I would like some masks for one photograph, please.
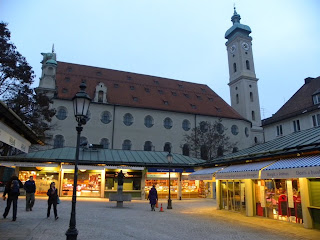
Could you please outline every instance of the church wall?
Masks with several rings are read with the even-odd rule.
[[[177,153],[182,153],[181,145],[185,134],[190,134],[195,125],[195,120],[198,126],[201,121],[207,121],[213,123],[219,119],[215,117],[190,114],[149,109],[127,107],[123,106],[115,106],[115,115],[114,113],[114,105],[93,103],[90,106],[90,119],[88,123],[83,126],[82,136],[87,138],[89,144],[100,144],[101,138],[107,138],[109,141],[109,148],[112,148],[112,139],[114,139],[113,144],[113,149],[122,149],[122,144],[126,139],[131,141],[132,145],[131,150],[143,150],[146,141],[151,141],[155,151],[163,151],[166,142],[170,142],[172,146],[172,152]],[[73,108],[72,101],[68,100],[54,99],[53,107],[57,109],[62,106],[66,108],[67,112],[67,116],[65,120],[59,120],[54,116],[51,124],[56,125],[52,134],[51,146],[53,146],[53,140],[56,135],[63,135],[65,140],[64,146],[76,146],[76,130],[75,128],[77,124],[73,114]],[[251,141],[242,141],[252,136],[246,137],[244,127],[250,128],[250,123],[242,120],[229,119],[223,118],[221,123],[227,128],[225,132],[232,142],[238,142],[238,149],[245,148],[251,146]],[[100,119],[102,111],[107,111],[111,114],[112,120],[109,124],[103,124]],[[123,122],[123,116],[127,113],[131,113],[134,119],[132,126],[126,126]],[[153,127],[147,128],[144,124],[144,120],[147,115],[153,116],[154,122]],[[170,117],[173,123],[171,129],[166,129],[163,122],[166,117]],[[182,127],[182,123],[185,119],[189,120],[191,129],[187,132]],[[239,132],[236,136],[231,133],[231,125],[238,125]]]

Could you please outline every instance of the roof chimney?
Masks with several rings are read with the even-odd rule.
[[[308,78],[305,78],[305,84],[307,84],[311,82],[314,78],[310,77],[306,77]]]

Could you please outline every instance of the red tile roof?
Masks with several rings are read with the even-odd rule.
[[[263,120],[261,125],[268,125],[285,119],[297,116],[305,112],[309,112],[319,108],[319,104],[314,105],[312,95],[319,91],[320,91],[320,76],[316,78],[306,78],[305,83],[286,103],[271,117]]]
[[[93,100],[96,87],[100,82],[104,83],[107,88],[107,99],[108,103],[118,105],[178,112],[204,115],[245,120],[241,116],[210,88],[206,85],[152,76],[127,72],[75,64],[62,62],[58,62],[56,78],[57,92],[57,98],[62,99],[71,99],[79,89],[78,87],[84,79],[87,85],[86,91]]]

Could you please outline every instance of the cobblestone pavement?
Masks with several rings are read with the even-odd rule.
[[[214,200],[205,199],[173,201],[173,209],[167,211],[165,199],[159,202],[163,204],[164,212],[159,212],[159,208],[154,212],[150,211],[150,206],[147,201],[135,200],[129,203],[125,203],[122,209],[115,208],[116,202],[110,202],[106,199],[77,199],[77,228],[79,232],[78,240],[122,239],[151,239],[155,240],[184,239],[253,239],[257,240],[262,239],[292,240],[301,239],[320,239],[320,231],[307,229],[300,225],[257,217],[246,217],[240,214],[216,209]],[[58,205],[58,211],[59,219],[55,222],[52,211],[51,218],[46,219],[46,211],[47,203],[45,198],[37,198],[32,212],[25,212],[25,198],[19,197],[17,222],[12,222],[12,209],[6,219],[0,218],[0,240],[16,240],[20,239],[33,240],[53,240],[66,239],[65,234],[69,224],[71,208],[71,198],[62,198],[62,203]],[[1,200],[0,204],[1,218],[6,204]]]

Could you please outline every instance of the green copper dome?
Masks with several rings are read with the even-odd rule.
[[[46,64],[57,65],[57,62],[55,60],[51,59],[50,59],[46,61]]]
[[[226,31],[225,36],[226,39],[229,39],[233,33],[237,32],[237,31],[245,33],[247,35],[249,35],[251,32],[251,30],[249,26],[240,23],[241,16],[240,18],[240,16],[236,11],[235,7],[234,9],[234,13],[232,17],[231,18],[232,23],[233,21],[233,26]]]

